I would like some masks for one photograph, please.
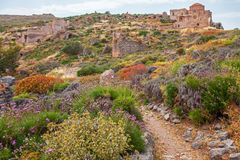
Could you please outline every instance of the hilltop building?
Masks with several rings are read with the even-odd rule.
[[[170,19],[174,21],[173,28],[178,28],[180,29],[185,28],[201,28],[208,27],[212,26],[212,12],[209,10],[205,10],[205,6],[199,3],[196,3],[191,6],[190,6],[189,10],[185,9],[187,8],[170,10]]]

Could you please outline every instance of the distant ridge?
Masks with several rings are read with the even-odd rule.
[[[40,15],[35,14],[31,15],[0,15],[0,22],[1,26],[18,25],[27,24],[36,23],[40,21],[48,21],[52,20],[56,18],[53,14],[42,14]]]

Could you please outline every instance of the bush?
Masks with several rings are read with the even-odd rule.
[[[139,126],[138,126],[132,122],[128,121],[126,124],[125,131],[128,136],[129,134],[130,140],[129,144],[133,146],[132,150],[134,151],[137,150],[139,152],[143,152],[145,148],[145,143],[143,138],[143,134]]]
[[[235,79],[230,77],[221,77],[217,76],[212,80],[208,82],[206,87],[201,97],[202,97],[202,102],[204,107],[208,112],[209,113],[214,116],[218,116],[222,114],[226,107],[229,103],[230,101],[234,100],[236,94],[237,96],[239,92],[239,88],[237,84]]]
[[[224,68],[226,68],[233,72],[238,72],[236,73],[240,72],[240,57],[236,57],[236,59],[226,60],[225,61],[221,63],[221,66]]]
[[[203,114],[202,115],[202,111],[199,109],[194,109],[196,110],[191,110],[193,111],[189,112],[189,117],[193,122],[194,124],[199,125],[203,124],[207,121],[206,120]]]
[[[70,41],[72,42],[68,42],[62,49],[63,52],[70,55],[76,55],[81,53],[82,51],[83,53],[83,48],[80,43],[75,41]]]
[[[0,25],[0,32],[4,32],[5,31],[5,27],[4,27]]]
[[[35,93],[42,94],[46,93],[50,90],[53,89],[53,86],[58,83],[62,81],[53,77],[49,77],[44,75],[35,75],[37,76],[33,76],[25,78],[21,80],[16,83],[16,87],[15,89],[16,95],[18,95],[22,93],[27,93],[27,92],[31,93]]]
[[[161,32],[157,30],[153,32],[154,37],[155,36],[157,36],[161,35]]]
[[[183,118],[184,113],[181,107],[175,107],[173,111],[174,111],[175,114],[181,118],[182,116]]]
[[[81,116],[77,114],[70,115],[69,119],[60,124],[51,124],[48,126],[49,132],[43,135],[43,138],[47,145],[43,148],[49,159],[79,159],[79,157],[86,159],[116,159],[120,158],[120,155],[124,154],[126,150],[130,148],[128,144],[128,138],[125,134],[124,123],[122,122],[115,123],[111,118],[107,119],[101,114],[96,118],[91,118],[90,113],[85,113]]]
[[[134,97],[128,96],[129,97],[121,96],[120,96],[114,100],[113,107],[114,112],[117,109],[121,109],[125,111],[126,111],[132,115],[135,115],[138,120],[142,120],[142,118],[141,114],[135,107],[135,105],[136,101]]]
[[[23,143],[25,138],[29,136],[37,136],[39,137],[46,129],[48,123],[51,122],[58,122],[68,117],[64,114],[57,112],[40,112],[42,113],[35,114],[31,113],[23,115],[21,118],[17,117],[17,118],[10,116],[6,116],[1,118],[0,121],[0,141],[3,142],[3,145],[8,146],[21,146]]]
[[[176,75],[181,67],[186,64],[186,61],[183,59],[179,59],[181,60],[178,60],[174,62],[173,63],[171,69],[172,74],[175,75]]]
[[[125,80],[129,80],[133,79],[136,75],[143,74],[147,72],[147,69],[145,65],[143,64],[138,64],[133,66],[125,68],[122,69],[118,72],[121,79]]]
[[[66,82],[61,82],[63,83],[58,83],[54,84],[52,90],[53,92],[57,92],[62,91],[68,87],[70,83]]]
[[[188,75],[185,79],[185,82],[186,86],[194,90],[198,90],[199,89],[201,85],[201,81],[196,77],[192,75]]]
[[[202,36],[197,40],[197,44],[201,44],[209,42],[208,41],[216,39],[217,38],[213,35],[208,35],[210,36]]]
[[[77,73],[78,76],[85,76],[94,74],[98,74],[102,73],[109,68],[107,67],[109,66],[100,66],[89,64],[91,65],[87,65],[81,68]]]
[[[110,98],[113,102],[112,110],[114,111],[117,109],[122,109],[122,110],[127,112],[130,114],[135,116],[138,120],[142,120],[142,118],[141,114],[137,108],[135,107],[136,103],[136,99],[133,93],[130,89],[126,88],[122,87],[124,88],[117,87],[119,88],[105,87],[97,87],[93,89],[82,95],[74,102],[73,107],[74,108],[76,112],[81,113],[86,109],[84,108],[88,109],[89,105],[91,103],[99,98],[106,97]]]
[[[33,99],[37,98],[33,96],[28,93],[22,93],[17,96],[15,96],[14,95],[13,100],[16,101],[24,99]]]
[[[139,31],[139,36],[143,36],[146,37],[147,36],[149,32],[147,31],[142,30],[144,31]]]
[[[20,52],[20,47],[16,46],[15,44],[11,44],[8,49],[3,49],[2,45],[1,44],[1,39],[0,42],[0,74],[5,72],[7,69],[11,71],[14,71],[17,66],[18,66],[17,62],[18,56],[19,50]]]
[[[173,83],[168,83],[170,84],[167,84],[165,92],[166,98],[166,104],[172,107],[173,107],[175,99],[176,95],[177,97],[178,90],[177,86]]]
[[[11,155],[11,150],[7,148],[3,148],[5,149],[0,150],[0,160],[9,160],[10,159],[12,154]]]

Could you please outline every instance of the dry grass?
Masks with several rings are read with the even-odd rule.
[[[97,82],[97,84],[100,80],[100,75],[99,74],[97,75],[92,75],[80,77],[80,80],[79,78],[80,83],[84,84],[88,83]]]

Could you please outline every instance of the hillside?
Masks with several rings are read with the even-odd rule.
[[[138,159],[147,160],[158,159],[169,160],[239,159],[240,139],[239,140],[240,86],[240,33],[239,29],[231,30],[225,30],[212,27],[174,28],[176,22],[163,15],[133,15],[127,14],[115,15],[105,12],[57,19],[47,14],[47,22],[31,26],[25,25],[43,19],[13,16],[13,18],[0,17],[0,23],[4,22],[9,28],[0,33],[0,159],[71,159]]]

